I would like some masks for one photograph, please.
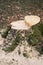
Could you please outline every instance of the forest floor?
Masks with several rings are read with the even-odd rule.
[[[3,2],[3,1],[4,0],[0,1],[0,30],[6,27],[10,22],[18,20],[23,20],[25,15],[36,15],[40,16],[41,20],[42,23],[43,21],[43,3],[38,4],[34,3],[36,4],[28,3],[30,4],[22,2],[17,1],[19,2],[13,1],[7,1]],[[3,47],[3,40],[4,40],[1,36],[0,34],[0,65],[43,65],[43,55],[39,56],[38,55],[39,53],[33,48],[29,47],[29,50],[33,50],[32,51],[31,53],[30,51],[29,58],[23,56],[22,53],[24,49],[24,45],[19,46],[19,44],[14,51],[9,53],[5,52],[1,49],[1,44]],[[18,51],[20,49],[21,53],[19,56]]]

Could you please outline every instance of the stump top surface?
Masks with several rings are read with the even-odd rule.
[[[12,29],[23,30],[28,30],[30,27],[25,24],[24,20],[20,20],[18,21],[14,21],[10,24],[12,25]]]
[[[27,15],[29,16],[25,16],[24,19],[25,20],[14,21],[11,23],[12,27],[11,26],[12,29],[21,30],[27,30],[31,28],[31,26],[38,24],[40,21],[40,17],[39,17],[35,15]]]

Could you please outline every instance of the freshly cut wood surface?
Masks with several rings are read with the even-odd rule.
[[[25,24],[26,22],[27,26],[31,26],[35,25],[40,22],[40,17],[39,17],[35,15],[28,15],[30,16],[25,16]]]
[[[29,15],[31,16],[25,16],[24,20],[14,21],[11,23],[13,29],[22,30],[28,30],[31,26],[35,25],[40,22],[40,17],[33,15]]]
[[[31,27],[29,27],[25,24],[24,20],[18,20],[20,21],[15,21],[11,23],[13,29],[22,30],[27,30]]]

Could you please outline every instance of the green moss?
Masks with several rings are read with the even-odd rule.
[[[37,51],[41,54],[43,54],[43,46],[42,45],[38,45],[35,47]]]
[[[21,36],[19,32],[17,32],[16,38],[14,40],[9,47],[9,44],[7,48],[6,46],[3,50],[7,52],[11,52],[12,51],[17,47],[21,40]]]
[[[37,25],[32,27],[33,33],[31,31],[32,35],[31,33],[28,37],[28,42],[30,42],[30,44],[35,45],[39,44],[41,42],[42,34],[43,30],[40,28],[42,28],[40,24],[40,23]]]
[[[34,28],[33,30],[33,34],[30,34],[28,38],[28,42],[33,45],[35,45],[39,43],[41,39],[41,33],[38,28]]]
[[[5,38],[6,38],[6,37],[8,34],[8,32],[11,28],[11,26],[8,26],[8,27],[4,29],[4,30],[1,34],[2,37]]]
[[[17,47],[18,43],[18,41],[17,43],[15,39],[11,44],[12,45],[7,45],[9,46],[2,49],[6,52],[11,52]]]
[[[30,56],[25,52],[24,54],[23,52],[23,56],[27,58]]]
[[[33,33],[34,34],[30,34],[28,38],[28,42],[31,43],[29,44],[35,46],[36,50],[41,54],[43,54],[43,39],[42,41],[43,35],[43,23],[40,23],[32,27]]]
[[[16,48],[18,44],[17,44],[14,40],[10,46],[3,49],[5,52],[11,52]]]
[[[33,30],[36,30],[38,29],[43,37],[43,23],[41,21],[40,23],[32,27]],[[36,32],[38,31],[34,31]]]
[[[40,32],[41,30],[41,34],[43,37],[43,23],[40,23],[39,28]]]

